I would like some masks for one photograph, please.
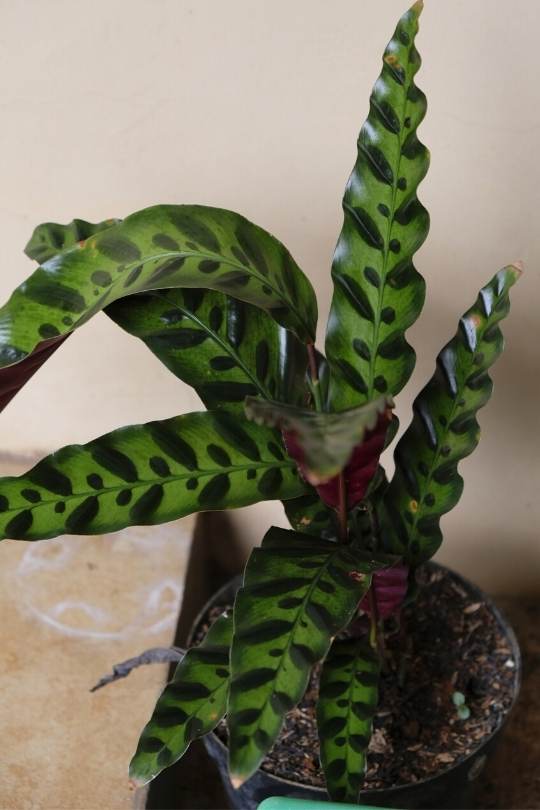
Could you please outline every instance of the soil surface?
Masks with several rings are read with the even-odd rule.
[[[374,718],[373,733],[368,753],[364,789],[378,789],[422,780],[451,767],[477,748],[502,722],[512,702],[516,667],[509,644],[495,618],[483,602],[477,601],[449,571],[426,569],[418,574],[420,588],[417,600],[401,612],[401,628],[389,626],[385,636],[386,656],[384,671],[381,678],[378,708]],[[315,667],[304,700],[288,714],[279,740],[262,764],[263,771],[311,786],[324,787],[324,779],[319,760],[319,747],[315,717],[320,667]],[[471,715],[467,719],[460,718],[453,700],[454,692],[461,692]],[[226,606],[213,609],[198,637],[203,636],[209,624]],[[215,729],[222,741],[228,741],[225,722]]]

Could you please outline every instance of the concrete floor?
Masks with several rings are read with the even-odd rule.
[[[169,646],[174,636],[193,522],[190,518],[160,527],[131,529],[105,537],[69,537],[37,543],[5,541],[0,544],[0,613],[3,633],[0,660],[0,717],[3,743],[0,759],[0,810],[128,810],[136,800],[128,784],[127,768],[143,726],[147,722],[167,673],[167,665],[144,666],[131,676],[92,695],[88,690],[116,663],[153,646]],[[2,472],[11,473],[4,462]]]

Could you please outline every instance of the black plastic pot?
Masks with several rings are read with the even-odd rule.
[[[478,588],[455,572],[450,573],[470,595],[472,601],[481,601],[487,606],[502,629],[511,649],[515,664],[514,694],[511,706],[499,727],[473,752],[455,765],[426,780],[384,789],[362,791],[359,798],[361,804],[406,810],[414,810],[422,808],[453,809],[472,807],[471,798],[475,781],[483,770],[488,758],[495,746],[506,721],[517,699],[521,681],[521,657],[518,642],[510,625],[492,601]],[[228,776],[226,747],[214,733],[203,738],[207,749],[217,763],[231,806],[235,810],[255,810],[263,799],[273,796],[283,796],[308,800],[329,801],[325,789],[307,786],[281,778],[260,770],[238,789],[233,788]],[[242,579],[238,577],[218,591],[202,610],[194,623],[190,640],[212,606],[222,604],[232,604]],[[435,563],[428,563],[430,567],[437,569],[445,568]]]

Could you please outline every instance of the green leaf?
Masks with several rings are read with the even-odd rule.
[[[107,229],[119,223],[120,219],[111,219],[95,224],[79,219],[74,219],[70,224],[64,225],[50,222],[42,224],[36,227],[24,251],[29,258],[42,263],[86,240],[91,236],[99,232]]]
[[[60,346],[69,335],[69,331],[63,335],[55,335],[41,340],[30,354],[22,355],[17,348],[5,343],[5,334],[0,333],[0,413],[26,383]],[[25,249],[26,254],[31,258],[43,262],[83,241],[94,234],[109,228],[120,221],[112,219],[96,224],[77,219],[68,225],[62,225],[55,223],[46,223],[37,227]]]
[[[160,359],[173,374],[194,387],[206,406],[211,409],[235,406],[242,409],[245,396],[251,395],[303,404],[307,391],[305,377],[307,362],[307,349],[297,338],[255,307],[218,292],[192,289],[188,290],[167,290],[124,298],[106,307],[105,312],[117,324],[131,334],[142,339],[150,350]]]
[[[306,483],[306,493],[298,498],[292,499],[284,502],[285,513],[290,524],[295,531],[329,539],[336,539],[338,535],[335,510],[326,505],[320,498],[315,489]]]
[[[334,641],[322,669],[317,714],[321,756],[321,761],[326,778],[328,792],[333,801],[358,802],[358,793],[362,786],[366,762],[366,753],[372,733],[372,720],[378,700],[379,663],[377,654],[365,639],[350,639],[342,641]]]
[[[29,354],[44,340],[68,334],[118,298],[149,290],[174,287],[211,289],[226,293],[266,310],[277,322],[294,332],[305,342],[312,342],[316,324],[316,301],[312,287],[282,244],[269,234],[235,213],[216,208],[166,205],[145,209],[90,237],[83,243],[50,259],[17,289],[0,311],[0,367],[16,363]]]
[[[150,720],[143,730],[134,756],[130,765],[130,777],[137,786],[144,785],[158,775],[161,771],[181,758],[193,740],[205,735],[214,729],[225,714],[229,684],[229,651],[233,629],[232,615],[223,614],[214,622],[202,643],[198,646],[189,650],[177,668],[173,679],[162,692]]]
[[[374,429],[378,423],[380,415],[393,406],[392,400],[383,396],[365,405],[340,413],[327,413],[298,408],[291,405],[248,397],[245,403],[246,416],[258,423],[278,427],[288,433],[293,434],[296,443],[303,454],[302,463],[308,481],[314,485],[327,481],[335,476],[346,466],[356,445],[361,443],[366,432]]]
[[[239,507],[265,500],[296,498],[304,492],[304,483],[299,479],[294,462],[281,451],[271,430],[254,425],[237,415],[219,411],[184,415],[169,419],[120,429],[83,445],[68,446],[41,461],[24,476],[0,478],[0,539],[39,540],[63,534],[99,534],[118,530],[131,525],[155,525],[196,512]]]
[[[238,592],[234,609],[234,632],[231,653],[231,684],[228,709],[230,769],[233,784],[239,785],[253,773],[277,738],[286,712],[295,706],[305,692],[311,668],[326,655],[333,637],[349,623],[360,600],[369,587],[373,571],[388,564],[344,546],[273,527],[265,537],[261,547],[252,552],[245,571],[243,587]]]
[[[424,303],[425,283],[413,266],[412,258],[427,236],[429,224],[428,213],[416,196],[417,187],[428,171],[429,152],[418,140],[416,131],[426,112],[426,96],[415,86],[414,77],[420,66],[420,57],[414,45],[422,4],[420,0],[401,19],[383,57],[383,70],[372,91],[369,116],[361,131],[358,142],[358,157],[343,198],[344,222],[335,253],[332,269],[334,289],[326,342],[326,353],[331,369],[329,400],[331,409],[340,411],[368,401],[380,394],[396,395],[410,378],[415,362],[415,353],[405,339],[405,332],[418,316]]]
[[[461,318],[457,333],[438,355],[435,374],[415,400],[413,420],[398,443],[395,452],[396,471],[385,495],[382,515],[384,544],[386,548],[403,555],[409,564],[417,564],[431,557],[438,549],[442,540],[440,518],[457,504],[463,489],[463,480],[457,471],[458,463],[473,451],[479,440],[479,427],[476,417],[477,412],[490,398],[493,384],[487,371],[503,350],[503,339],[498,323],[509,312],[509,291],[521,273],[519,267],[511,265],[503,269],[482,289],[474,306]]]

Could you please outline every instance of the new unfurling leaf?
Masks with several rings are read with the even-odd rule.
[[[291,455],[298,461],[307,480],[314,486],[327,482],[341,472],[350,460],[356,446],[361,444],[382,423],[383,442],[393,403],[388,397],[381,397],[366,405],[338,414],[296,408],[290,405],[248,397],[245,404],[246,412],[249,418],[261,424],[278,427],[283,431]]]

